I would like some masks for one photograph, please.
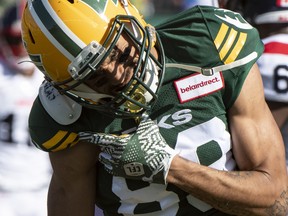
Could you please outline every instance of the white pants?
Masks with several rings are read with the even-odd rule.
[[[96,204],[95,207],[95,212],[94,216],[103,216],[104,215],[102,210],[98,207],[97,206]],[[0,216],[1,216],[1,215],[0,214]]]
[[[42,189],[44,190],[31,191],[19,192],[1,192],[0,190],[0,215],[3,216],[47,216],[47,188]]]

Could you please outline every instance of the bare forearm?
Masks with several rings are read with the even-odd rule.
[[[48,203],[48,216],[77,216],[81,215],[90,216],[94,216],[96,187],[96,163],[98,156],[98,148],[94,145],[87,143],[81,143],[72,148],[57,152],[54,152],[49,154],[54,172],[49,190]]]
[[[256,171],[250,171],[232,172],[220,171],[196,164],[176,156],[171,165],[167,178],[167,182],[176,185],[192,195],[202,200],[217,209],[226,213],[236,215],[280,215],[286,216],[288,195],[287,188],[284,189],[280,192],[275,190],[275,188],[270,180],[264,173]]]
[[[81,215],[90,216],[94,216],[95,202],[95,186],[94,188],[95,182],[95,172],[91,170],[90,176],[83,178],[80,182],[76,180],[75,187],[63,187],[57,182],[57,178],[53,177],[51,182],[48,195],[48,216],[77,216]]]
[[[69,215],[68,212],[68,207],[67,209],[68,204],[67,200],[65,196],[65,192],[64,189],[59,186],[55,180],[55,176],[53,176],[50,185],[48,195],[48,206],[47,204],[48,212],[48,216],[58,216]]]

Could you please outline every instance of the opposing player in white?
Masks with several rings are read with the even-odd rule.
[[[244,6],[244,16],[258,29],[265,47],[263,55],[258,59],[258,64],[262,77],[264,88],[265,97],[275,119],[281,131],[286,147],[286,163],[288,169],[288,27],[288,6],[287,1],[270,1],[266,0],[261,2],[258,0],[246,1],[248,2]]]
[[[47,154],[36,149],[31,145],[28,127],[28,116],[34,100],[38,92],[38,88],[44,77],[39,73],[34,65],[27,62],[19,63],[27,58],[21,40],[20,23],[21,7],[13,6],[7,10],[2,20],[0,58],[0,96],[1,100],[0,117],[0,216],[47,216],[47,195],[51,172],[50,162]]]

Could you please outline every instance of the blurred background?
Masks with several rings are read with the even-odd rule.
[[[156,25],[170,16],[193,6],[197,4],[224,7],[241,13],[246,12],[242,15],[259,30],[260,35],[264,42],[265,47],[269,47],[270,52],[264,52],[263,56],[259,61],[259,65],[263,78],[266,99],[281,130],[286,146],[287,168],[288,166],[288,88],[288,72],[287,68],[288,56],[288,51],[284,52],[282,48],[280,50],[275,47],[275,51],[271,52],[272,47],[270,42],[275,42],[288,48],[288,4],[286,0],[203,0],[130,0],[139,10],[150,24]],[[8,186],[3,184],[4,176],[9,176],[3,170],[6,172],[10,171],[11,177],[7,178],[6,182],[10,184],[11,178],[16,179],[21,179],[20,177],[14,178],[15,167],[7,166],[9,160],[4,160],[2,155],[9,155],[9,158],[17,157],[19,161],[23,161],[19,157],[20,153],[5,147],[8,141],[12,144],[22,144],[13,137],[6,141],[1,131],[8,123],[9,117],[16,114],[17,109],[13,110],[7,107],[8,112],[12,111],[16,113],[7,113],[2,105],[0,108],[0,160],[0,165],[2,172],[0,172],[0,216],[41,216],[46,214],[46,208],[42,208],[41,212],[36,212],[32,205],[30,210],[28,204],[21,209],[27,209],[27,214],[22,210],[21,214],[16,213],[12,214],[6,213],[11,210],[8,209],[9,203],[14,203],[15,196],[15,191],[11,190],[11,198],[7,199],[7,204],[1,198],[1,193],[7,197],[9,191],[2,189]],[[22,69],[16,67],[14,72],[3,70],[14,66],[9,60],[7,65],[7,55],[3,55],[11,52],[3,49],[0,53],[0,98],[5,101],[6,93],[12,94],[8,89],[12,86],[16,86],[14,82],[19,81],[20,74],[15,72]],[[39,196],[45,199],[51,172],[47,156],[40,155],[42,152],[38,150],[33,146],[28,153],[28,148],[18,150],[23,152],[23,157],[28,155],[34,160],[34,150],[37,150],[37,158],[35,154],[35,160],[39,160],[38,155],[43,161],[43,168],[38,168],[37,172],[45,171],[47,179],[37,179],[43,190]],[[281,71],[281,78],[277,84],[277,89],[268,89],[275,83],[273,66],[277,67],[277,64],[285,65],[286,71]],[[1,21],[8,7],[21,0],[0,0],[0,13]],[[27,184],[25,190],[30,191],[29,195],[35,197],[35,185]],[[16,164],[22,172],[17,173],[27,177],[28,170],[31,170],[32,166],[20,169],[20,163]],[[34,97],[38,90],[38,84],[34,80],[28,79],[35,84],[30,93]],[[35,201],[27,199],[28,193],[16,195],[18,200],[19,195],[29,203],[33,203]],[[12,36],[15,40],[13,45],[21,45],[19,38],[21,34]],[[27,74],[23,76],[23,71],[22,72],[22,83],[28,81]],[[9,45],[0,40],[0,48],[4,48],[3,44]],[[29,109],[26,113],[20,113],[26,118],[29,113]],[[18,99],[7,95],[7,101],[11,99]],[[101,212],[97,211],[96,216],[102,216]],[[271,98],[266,92],[273,93]],[[278,60],[276,61],[271,61],[272,58]],[[15,186],[20,186],[16,181]],[[31,159],[31,165],[35,163]],[[242,9],[246,6],[246,11]],[[268,20],[265,15],[269,15]],[[36,213],[31,213],[33,209]],[[7,75],[1,77],[5,73]],[[33,154],[33,158],[29,155]],[[6,166],[6,170],[2,168]],[[265,62],[266,58],[269,61]],[[5,81],[6,85],[3,85]],[[36,173],[35,175],[40,176]]]
[[[16,0],[0,0],[0,11],[1,17],[4,12],[5,8],[7,8],[9,4],[12,4],[16,2]]]
[[[166,18],[170,15],[178,12],[193,6],[199,2],[202,4],[207,4],[211,5],[212,4],[210,3],[215,1],[213,0],[131,0],[131,1],[151,24],[156,24],[160,22],[162,20]],[[0,0],[0,14],[2,15],[4,10],[7,6],[12,4],[18,0]],[[217,0],[214,2],[218,2],[218,0]]]

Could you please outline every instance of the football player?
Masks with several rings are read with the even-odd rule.
[[[263,45],[256,30],[237,13],[209,6],[197,6],[174,16],[154,28],[145,22],[137,10],[129,1],[107,0],[100,1],[48,0],[29,0],[22,19],[22,34],[24,43],[31,59],[45,75],[47,81],[42,84],[30,114],[29,127],[34,144],[40,149],[49,153],[54,170],[49,193],[49,215],[86,215],[94,215],[94,202],[104,210],[105,215],[166,215],[287,215],[287,179],[283,141],[279,130],[264,99],[261,77],[256,62],[263,52]]]
[[[288,99],[288,32],[288,5],[287,1],[272,1],[266,0],[262,2],[255,0],[245,2],[243,14],[259,31],[265,47],[263,55],[259,58],[258,62],[263,81],[265,97],[274,117],[275,117],[277,123],[280,128],[286,147],[286,163],[288,168],[288,105],[287,107]]]

